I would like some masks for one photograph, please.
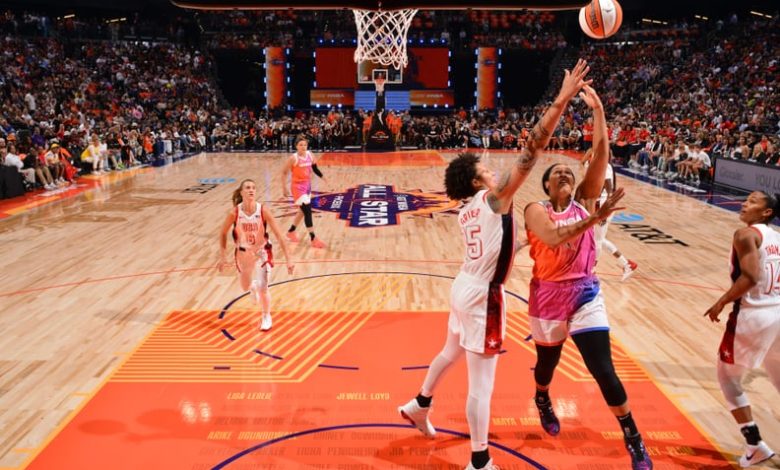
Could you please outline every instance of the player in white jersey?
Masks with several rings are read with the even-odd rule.
[[[739,464],[744,467],[755,465],[772,457],[774,453],[762,439],[757,425],[753,420],[751,407],[742,387],[742,380],[746,372],[762,364],[772,384],[780,392],[780,233],[767,226],[775,217],[780,216],[780,194],[770,194],[756,190],[744,201],[739,219],[748,225],[736,231],[733,238],[731,258],[731,276],[733,284],[705,314],[714,322],[719,322],[719,315],[726,305],[734,302],[719,350],[718,379],[727,404],[746,441],[745,453],[739,458]]]
[[[637,270],[637,263],[626,258],[611,241],[606,238],[608,228],[613,216],[611,216],[594,227],[594,232],[597,251],[597,259],[601,252],[601,247],[605,248],[621,263],[623,271],[622,281],[626,281]],[[611,163],[608,163],[605,176],[603,189],[597,203],[597,207],[603,205],[616,188],[615,181],[616,181],[614,168]],[[589,165],[593,157],[593,150],[589,149],[585,154],[582,161],[583,167],[586,172]],[[613,154],[610,150],[610,160]]]
[[[465,352],[469,379],[466,412],[469,425],[472,455],[467,469],[495,469],[488,451],[488,430],[490,418],[490,405],[498,357],[505,332],[504,284],[513,263],[515,230],[512,206],[514,194],[525,180],[549,141],[569,101],[588,83],[584,78],[589,69],[584,61],[580,60],[571,72],[566,71],[561,89],[556,99],[531,132],[527,147],[523,149],[511,171],[498,184],[494,180],[494,174],[481,163],[479,157],[471,153],[461,154],[448,165],[445,174],[445,188],[449,198],[464,201],[458,219],[466,250],[464,262],[452,286],[446,344],[432,362],[418,396],[399,408],[399,413],[428,437],[434,437],[435,431],[428,418],[433,393],[438,380]]]
[[[235,245],[235,263],[238,271],[241,288],[245,291],[249,290],[256,304],[260,304],[263,312],[260,329],[267,332],[272,326],[268,285],[270,270],[273,265],[272,247],[265,227],[269,226],[282,247],[287,265],[288,273],[292,274],[293,268],[287,245],[274,218],[265,206],[255,200],[256,188],[254,181],[248,179],[243,181],[233,194],[233,207],[226,216],[220,234],[220,258],[218,266],[220,270],[226,265],[227,247],[227,234],[233,227],[233,237]]]

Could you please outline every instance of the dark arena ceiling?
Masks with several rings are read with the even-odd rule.
[[[775,0],[746,0],[738,2],[719,0],[622,0],[621,4],[625,15],[632,19],[646,14],[655,17],[683,17],[688,15],[699,14],[724,15],[734,11],[739,12],[747,12],[752,9],[772,14],[778,10],[780,4]],[[67,11],[77,11],[81,9],[116,11],[153,11],[171,9],[177,9],[167,0],[127,0],[119,2],[107,2],[103,0],[1,0],[0,7],[11,7],[15,9],[22,9],[49,10],[55,14]],[[479,5],[480,1],[474,0],[473,5]],[[323,0],[324,5],[328,0]],[[229,4],[229,0],[224,1]]]

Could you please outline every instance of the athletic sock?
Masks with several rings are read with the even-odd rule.
[[[631,411],[629,413],[623,416],[618,416],[617,419],[626,438],[633,438],[639,434],[637,427],[632,416]]]
[[[426,397],[420,393],[420,394],[417,395],[416,400],[419,406],[423,408],[427,408],[431,406],[432,396],[428,397]]]

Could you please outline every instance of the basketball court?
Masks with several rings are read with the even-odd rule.
[[[260,314],[238,285],[235,271],[217,272],[218,232],[234,190],[245,177],[258,182],[259,196],[286,229],[296,211],[281,195],[282,154],[201,154],[168,166],[94,179],[94,185],[52,196],[46,203],[0,208],[6,267],[2,274],[2,371],[0,468],[70,469],[209,468],[462,468],[469,456],[465,364],[461,363],[443,381],[435,397],[432,420],[440,434],[428,441],[397,416],[396,408],[416,394],[430,360],[440,348],[445,337],[450,284],[460,265],[462,245],[455,218],[457,207],[442,194],[444,168],[455,152],[427,152],[382,154],[324,154],[321,165],[326,181],[315,179],[315,231],[329,246],[317,251],[305,241],[290,245],[296,266],[293,276],[276,267],[271,278],[273,329],[259,332]],[[725,408],[715,376],[715,357],[723,325],[713,325],[701,315],[728,285],[727,257],[733,231],[739,224],[735,214],[701,199],[621,176],[617,184],[626,188],[627,209],[612,222],[609,237],[640,269],[629,282],[621,282],[619,264],[603,256],[598,265],[612,325],[615,362],[657,468],[731,468],[742,442]],[[490,428],[491,455],[502,468],[625,468],[629,463],[619,430],[577,353],[568,343],[551,391],[563,432],[555,439],[542,432],[532,398],[535,355],[529,332],[526,301],[531,264],[526,249],[518,253],[508,285],[508,336],[499,363]],[[745,384],[765,436],[780,433],[775,391],[762,372],[753,372]],[[515,198],[515,211],[542,197],[541,174],[551,162],[564,161],[578,168],[579,162],[570,156],[548,154],[541,160]],[[506,171],[513,162],[512,153],[490,152],[482,155],[489,168]],[[389,209],[379,214],[359,210],[367,189]]]

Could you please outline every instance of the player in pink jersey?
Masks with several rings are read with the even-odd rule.
[[[235,246],[235,262],[239,275],[240,286],[244,291],[249,290],[256,304],[260,303],[263,313],[260,330],[267,331],[272,327],[270,308],[270,295],[268,288],[270,270],[273,265],[272,247],[269,241],[266,229],[269,226],[282,247],[285,257],[288,273],[292,275],[293,267],[287,245],[273,216],[266,207],[255,200],[256,186],[253,180],[245,179],[233,193],[233,207],[226,216],[220,232],[220,259],[218,265],[219,270],[227,263],[227,235],[232,227]]]
[[[746,441],[745,452],[739,459],[739,464],[744,467],[755,465],[772,457],[774,453],[762,439],[757,425],[754,421],[750,403],[743,390],[742,379],[747,372],[762,365],[775,388],[780,392],[780,234],[767,225],[780,215],[780,194],[771,194],[761,191],[754,191],[741,206],[740,220],[748,225],[736,231],[733,238],[731,257],[731,276],[733,284],[704,315],[719,323],[719,315],[726,305],[734,302],[719,350],[717,369],[720,386],[730,410]]]
[[[458,219],[465,246],[464,263],[452,285],[447,335],[444,347],[431,363],[418,396],[398,408],[399,413],[428,437],[434,437],[436,432],[428,418],[433,393],[438,382],[447,370],[465,353],[468,372],[468,395],[466,410],[470,433],[472,454],[467,469],[495,469],[488,451],[488,431],[490,419],[490,406],[498,358],[505,334],[505,316],[504,283],[511,269],[516,235],[512,204],[515,193],[525,180],[549,141],[568,103],[587,82],[584,78],[590,69],[581,59],[571,72],[567,70],[559,94],[532,131],[526,147],[522,150],[510,172],[497,183],[492,172],[481,163],[476,155],[469,153],[461,154],[448,165],[445,174],[445,186],[448,198],[464,201]]]
[[[560,432],[560,423],[555,415],[549,395],[549,387],[567,335],[571,335],[588,369],[598,384],[607,404],[619,422],[634,470],[645,470],[653,467],[630,411],[625,390],[612,365],[608,320],[598,280],[593,271],[598,253],[593,227],[621,208],[615,206],[624,195],[623,188],[616,189],[597,210],[596,203],[602,191],[609,155],[606,118],[601,100],[593,89],[586,86],[579,95],[593,111],[594,124],[593,145],[594,157],[581,184],[576,188],[573,170],[565,164],[554,164],[546,170],[542,179],[543,189],[550,199],[530,204],[525,208],[525,219],[531,257],[534,261],[533,274],[530,286],[529,311],[531,330],[537,352],[537,360],[534,370],[536,386],[535,402],[545,431],[554,436]]]
[[[299,207],[301,212],[297,214],[287,233],[287,238],[293,242],[299,241],[295,233],[297,224],[303,219],[308,230],[311,243],[314,248],[325,248],[326,244],[316,237],[313,230],[313,218],[311,204],[311,189],[312,173],[324,179],[323,175],[316,164],[316,158],[308,150],[308,139],[304,136],[300,136],[296,138],[296,153],[290,156],[283,169],[282,177],[283,193],[286,198],[292,196],[295,205]],[[291,174],[291,181],[289,191],[286,185],[288,174]]]

